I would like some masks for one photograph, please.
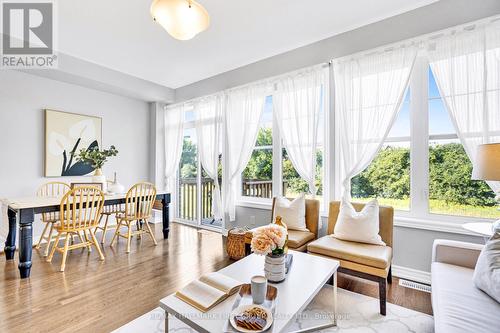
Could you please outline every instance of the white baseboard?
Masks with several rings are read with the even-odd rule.
[[[402,266],[393,265],[392,268],[392,274],[397,277],[413,281],[427,284],[431,285],[431,273],[429,272],[414,269]]]

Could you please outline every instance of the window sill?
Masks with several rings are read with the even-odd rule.
[[[475,222],[493,222],[493,220],[458,217],[456,221],[452,222],[450,221],[446,221],[447,215],[444,219],[439,219],[439,217],[431,219],[411,217],[407,216],[398,216],[396,215],[394,219],[394,226],[408,228],[418,229],[439,232],[459,234],[480,237],[484,237],[480,235],[472,232],[463,228],[462,226],[464,223]]]
[[[260,209],[265,210],[271,210],[272,208],[272,200],[270,199],[264,199],[262,200],[257,201],[247,200],[240,200],[236,202],[236,206],[248,208]],[[326,211],[320,211],[320,217],[323,218],[328,218],[328,212]]]
[[[409,228],[439,232],[458,234],[480,237],[482,236],[467,230],[462,227],[462,224],[472,222],[493,222],[493,220],[474,218],[443,216],[437,215],[430,218],[426,218],[410,217],[407,213],[399,215],[397,212],[394,218],[394,226],[399,227]],[[254,201],[248,200],[241,200],[236,203],[237,206],[265,210],[271,210],[272,206],[271,200]],[[320,217],[328,219],[328,212],[320,212]]]
[[[236,202],[236,206],[242,207],[259,209],[266,210],[271,210],[272,208],[272,199],[254,200],[243,199]]]

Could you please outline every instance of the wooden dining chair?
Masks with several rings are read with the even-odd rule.
[[[148,221],[152,216],[152,211],[153,205],[156,199],[156,189],[153,183],[142,182],[131,187],[127,193],[125,200],[125,211],[121,213],[116,214],[117,224],[115,233],[111,242],[112,247],[116,239],[117,242],[119,237],[127,238],[127,245],[126,252],[129,253],[130,249],[131,239],[134,235],[139,236],[145,233],[149,234],[155,245],[157,245],[157,242],[151,229]],[[123,235],[120,231],[120,227],[127,227],[127,233]],[[132,232],[134,221],[137,227],[136,231]]]
[[[104,244],[106,233],[109,229],[115,229],[117,226],[117,224],[112,225],[108,225],[109,220],[110,216],[115,215],[119,213],[123,213],[124,209],[121,204],[116,204],[112,205],[104,206],[99,222],[98,226],[95,228],[94,232],[95,234],[98,230],[102,230],[101,240],[101,244]],[[104,223],[101,227],[103,217],[104,219]]]
[[[41,220],[45,225],[42,233],[37,244],[35,246],[36,249],[40,249],[42,241],[46,240],[47,244],[44,252],[44,256],[48,255],[51,243],[53,239],[52,235],[54,230],[54,226],[59,222],[59,212],[51,212],[47,213],[41,213]],[[40,186],[37,191],[36,194],[37,197],[61,197],[65,194],[70,190],[70,186],[63,182],[49,182]]]
[[[60,206],[60,223],[55,227],[58,233],[55,240],[47,261],[51,262],[54,254],[56,250],[63,254],[60,271],[64,271],[68,251],[79,248],[86,248],[90,249],[91,245],[95,246],[101,260],[104,260],[104,256],[96,239],[94,231],[99,222],[105,198],[103,192],[95,187],[87,186],[75,187],[62,198]],[[79,243],[70,245],[69,242],[73,235],[80,235],[81,231],[86,238]],[[64,247],[59,247],[58,244],[62,236],[65,236]]]

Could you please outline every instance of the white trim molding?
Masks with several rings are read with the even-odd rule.
[[[426,284],[431,285],[431,273],[429,272],[418,270],[412,268],[401,266],[396,265],[392,265],[392,272],[393,276],[400,278],[409,280]]]
[[[401,227],[417,229],[433,231],[448,233],[459,234],[472,236],[483,237],[470,231],[463,228],[462,224],[467,222],[471,222],[471,220],[463,221],[452,222],[441,219],[428,219],[409,217],[395,216],[394,221],[394,226]],[[473,220],[476,222],[485,222],[482,220]],[[457,220],[461,218],[458,216]]]

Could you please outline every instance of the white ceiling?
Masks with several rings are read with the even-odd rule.
[[[304,45],[438,1],[435,0],[198,0],[211,14],[211,27],[190,41],[179,41],[174,39],[160,26],[152,21],[149,10],[152,0],[58,0],[58,37],[59,51],[128,74],[172,88],[177,88]]]

